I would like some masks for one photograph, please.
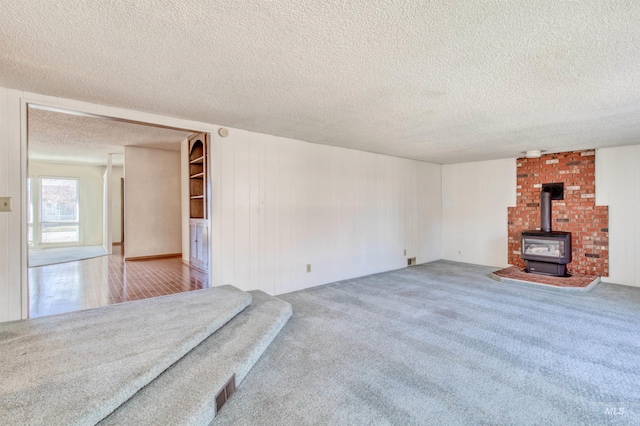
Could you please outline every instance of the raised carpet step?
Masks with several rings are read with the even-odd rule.
[[[0,423],[10,425],[28,424],[33,425],[85,425],[97,423],[116,409],[137,392],[251,303],[252,295],[230,286],[222,286],[214,288],[136,301],[47,317],[0,324]]]
[[[196,347],[182,359],[140,391],[99,425],[208,425],[216,415],[216,395],[234,373],[238,386],[263,353],[292,315],[291,304],[259,291],[252,291],[253,303],[231,321]]]

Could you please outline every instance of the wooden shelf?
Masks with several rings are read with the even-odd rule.
[[[189,185],[190,203],[190,219],[207,219],[207,212],[208,202],[206,194],[208,189],[206,175],[207,177],[207,140],[205,134],[198,134],[190,139],[189,158],[189,171],[190,181]]]

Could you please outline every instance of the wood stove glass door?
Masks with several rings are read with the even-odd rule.
[[[552,257],[557,258],[564,257],[565,253],[565,241],[528,238],[524,238],[522,242],[524,250],[523,249],[523,254]]]

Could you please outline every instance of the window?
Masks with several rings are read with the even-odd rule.
[[[41,242],[44,244],[62,244],[80,242],[79,226],[78,180],[70,178],[41,178],[40,183],[41,202],[40,205],[40,224]]]

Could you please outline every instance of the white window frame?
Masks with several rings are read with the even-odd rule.
[[[34,222],[35,224],[35,218],[34,195],[34,180],[30,174],[27,179],[27,243],[29,248],[34,248],[36,240]],[[30,242],[28,236],[29,232],[29,228],[31,228],[31,239]]]
[[[78,177],[66,176],[38,176],[38,200],[37,207],[34,202],[34,210],[37,210],[37,224],[34,216],[34,246],[38,246],[42,248],[57,247],[79,246],[83,244],[82,225],[80,206],[80,180]],[[71,221],[42,221],[42,214],[43,203],[42,196],[42,181],[47,179],[54,180],[72,180],[76,181],[77,220]],[[67,242],[42,242],[42,228],[43,224],[75,224],[78,228],[78,236],[77,241]]]

